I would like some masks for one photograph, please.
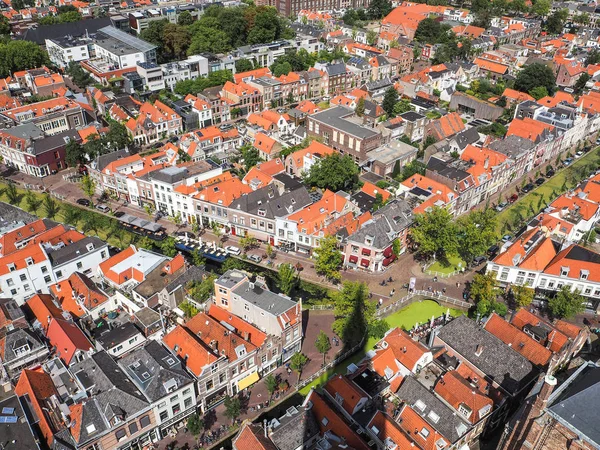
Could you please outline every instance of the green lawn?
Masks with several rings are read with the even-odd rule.
[[[431,319],[432,316],[438,317],[446,312],[448,308],[442,306],[432,300],[425,300],[413,303],[385,318],[391,328],[400,327],[407,330],[412,328],[418,322],[421,324]],[[307,395],[311,388],[316,387],[326,382],[334,373],[341,373],[345,374],[348,366],[353,363],[358,363],[365,355],[368,351],[373,349],[378,340],[374,338],[369,338],[365,344],[364,348],[360,351],[336,366],[330,369],[311,383],[300,390],[300,394]],[[450,309],[451,316],[458,316],[464,314],[462,310]]]
[[[88,235],[96,235],[101,239],[118,248],[124,248],[132,243],[136,240],[137,236],[121,228],[111,228],[116,219],[100,213],[93,209],[89,208],[82,208],[59,200],[55,198],[54,199],[60,207],[58,214],[53,219],[59,222],[66,223],[63,216],[63,212],[67,206],[73,208],[80,212],[80,219],[75,223],[69,224],[84,232]],[[41,218],[47,218],[43,206],[34,211],[28,211],[25,196],[26,190],[18,188],[20,196],[20,203],[14,205]],[[88,230],[84,229],[85,221],[94,222],[96,230]],[[9,203],[5,193],[0,197],[0,201]],[[32,192],[41,200],[45,195],[34,191]],[[0,182],[0,189],[4,189],[7,185]]]
[[[329,101],[323,101],[317,104],[318,107],[323,110],[327,109],[331,106],[330,105]]]
[[[580,181],[584,179],[600,165],[600,150],[597,148],[592,150],[580,158],[575,160],[571,165],[557,172],[555,176],[545,182],[544,184],[525,195],[508,207],[498,215],[498,233],[505,234],[510,231],[514,231],[521,227],[526,220],[532,217],[540,211],[544,206],[549,204],[557,197],[566,191],[576,186]],[[505,200],[513,194],[513,191],[509,191],[503,196]]]
[[[431,272],[436,272],[446,274],[452,273],[453,272],[459,270],[458,264],[461,264],[461,267],[465,267],[466,265],[464,261],[458,256],[454,256],[449,258],[448,262],[450,262],[448,266],[443,265],[439,260],[430,266],[427,270]]]

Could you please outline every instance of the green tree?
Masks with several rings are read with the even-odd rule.
[[[197,413],[193,413],[188,417],[187,421],[186,426],[188,430],[194,437],[196,441],[204,429],[204,421]],[[186,13],[187,11],[183,12]]]
[[[278,279],[278,287],[284,294],[289,296],[296,286],[298,282],[298,278],[297,273],[294,267],[290,263],[286,263],[279,266]]]
[[[19,204],[21,199],[21,195],[19,193],[15,183],[11,182],[8,182],[6,186],[7,187],[3,189],[3,193],[6,197],[8,201],[11,205],[15,205]]]
[[[547,88],[544,86],[536,86],[528,92],[534,99],[538,100],[542,98],[547,97],[549,94]]]
[[[382,107],[388,116],[389,117],[394,117],[394,109],[399,100],[399,95],[397,91],[394,87],[390,87],[385,93],[382,103]]]
[[[62,220],[66,223],[74,226],[78,226],[77,225],[81,216],[81,211],[80,209],[70,205],[64,205],[62,212]],[[38,207],[41,202],[40,200],[36,198],[36,201],[39,202]]]
[[[92,84],[93,80],[88,72],[85,71],[78,62],[71,61],[66,69],[66,73],[80,89],[85,89],[88,85]]]
[[[93,205],[93,197],[96,191],[96,184],[95,180],[88,175],[82,177],[80,184],[81,184],[81,188],[84,194],[89,198],[91,205]]]
[[[178,251],[176,248],[176,243],[175,239],[171,236],[169,236],[160,243],[160,248],[163,253],[167,256],[172,258],[173,257],[177,255]]]
[[[524,286],[513,284],[511,287],[511,293],[514,304],[518,307],[525,307],[529,306],[532,302],[534,298],[535,293],[534,289]]]
[[[422,214],[416,215],[413,226],[410,233],[412,241],[418,246],[418,253],[424,256],[433,257],[442,261],[447,261],[448,257],[456,255],[458,251],[458,227],[451,214],[446,208],[434,207],[433,209]]]
[[[193,24],[194,23],[194,19],[190,12],[188,11],[185,11],[181,12],[178,18],[178,22],[177,23],[182,26],[188,26]]]
[[[241,403],[239,397],[231,397],[227,395],[224,400],[225,412],[224,411],[225,416],[232,420],[232,424],[236,418],[240,416],[241,410]]]
[[[488,248],[496,242],[498,237],[496,232],[497,226],[497,214],[491,207],[486,209],[474,210],[467,215],[460,218],[458,222],[459,234],[459,253],[465,262],[469,263],[476,257],[485,254]]]
[[[236,73],[241,73],[253,70],[254,69],[253,64],[251,60],[244,58],[240,58],[242,59],[238,59],[235,63]]]
[[[45,194],[42,203],[42,207],[45,213],[46,217],[50,219],[54,219],[59,212],[61,208],[57,201],[48,194]]]
[[[286,61],[280,63],[276,63],[274,64],[272,72],[273,72],[273,76],[278,77],[282,75],[287,75],[292,71],[292,67],[290,63]]]
[[[313,252],[316,253],[315,268],[317,274],[322,275],[331,280],[339,281],[341,277],[339,270],[343,261],[343,256],[338,247],[337,239],[333,236],[325,236],[320,240],[319,247]]]
[[[396,116],[413,110],[414,109],[409,99],[400,99],[394,106],[393,111],[393,115]]]
[[[155,241],[154,241],[148,237],[144,236],[139,239],[136,243],[137,248],[142,248],[148,250],[154,250],[155,245]]]
[[[533,89],[539,86],[542,86],[546,88],[549,94],[553,94],[556,89],[556,81],[555,76],[551,68],[541,63],[534,63],[524,67],[517,76],[515,82],[515,89],[516,89],[522,92],[529,92]]]
[[[331,343],[329,338],[325,332],[322,329],[316,338],[315,345],[316,348],[319,353],[323,354],[323,367],[325,364],[325,358],[327,354],[331,348]]]
[[[32,191],[28,190],[25,195],[25,208],[28,212],[33,213],[35,213],[40,207],[42,203],[42,200],[35,194]],[[70,222],[65,221],[69,224]]]
[[[9,41],[0,43],[0,76],[7,77],[16,71],[28,69],[35,67],[40,67],[49,64],[49,59],[47,53],[41,49],[38,45],[33,42],[22,40],[11,40]]]
[[[277,390],[279,385],[277,380],[272,374],[270,374],[265,377],[265,385],[270,396],[271,399],[273,395]]]
[[[0,35],[6,36],[10,34],[11,32],[11,26],[9,21],[5,16],[1,16],[0,19]]]
[[[539,16],[547,16],[550,11],[552,4],[553,3],[549,0],[536,0],[533,5],[532,10],[533,13]]]
[[[587,83],[590,79],[591,78],[589,74],[585,72],[577,79],[577,80],[574,86],[574,89],[577,94],[581,94],[585,88]]]
[[[246,171],[248,171],[257,164],[262,161],[259,152],[256,148],[247,145],[241,147],[240,150],[244,163]]]
[[[477,303],[477,312],[482,316],[489,315],[495,308],[497,302],[496,299],[500,292],[496,287],[494,273],[488,273],[484,274],[475,274],[469,288],[470,297]]]
[[[76,140],[70,140],[67,144],[65,148],[65,159],[69,167],[75,167],[86,162],[86,154],[83,146]]]
[[[565,23],[569,15],[569,10],[565,8],[554,11],[548,18],[546,22],[546,29],[549,33],[554,34],[561,34],[565,26]]]
[[[429,17],[419,22],[416,30],[414,39],[419,42],[424,43],[433,44],[437,42],[441,33],[442,33],[442,28],[440,22],[433,18]]]
[[[342,155],[336,152],[330,155],[326,155],[310,168],[309,172],[305,177],[305,182],[311,186],[315,186],[321,189],[328,189],[334,192],[344,189],[352,189],[358,182],[358,175],[359,171],[351,156],[347,155]]]
[[[187,28],[177,24],[169,23],[164,26],[162,31],[163,51],[167,54],[166,59],[183,59],[185,56],[191,42],[191,37]]]
[[[242,249],[245,253],[246,252],[257,245],[258,242],[257,239],[252,236],[248,235],[249,236],[243,236],[240,240],[239,242]]]
[[[553,316],[559,318],[570,318],[584,311],[585,308],[584,303],[584,299],[580,294],[579,290],[572,291],[569,286],[563,286],[560,291],[557,292],[555,296],[549,299],[549,307]]]
[[[356,105],[355,112],[358,117],[362,117],[364,115],[365,109],[365,101],[364,97],[360,97]]]
[[[298,352],[291,357],[290,362],[290,368],[298,373],[298,383],[300,380],[301,375],[304,367],[308,362],[307,356],[302,353]]]
[[[592,65],[599,64],[600,62],[600,52],[597,48],[592,48],[588,53],[588,55],[585,62],[586,65]]]
[[[372,46],[376,44],[378,39],[378,34],[373,30],[369,30],[367,33],[366,40],[367,38],[367,43]]]
[[[199,281],[195,280],[189,283],[186,287],[186,289],[192,298],[199,303],[202,303],[208,300],[214,292],[214,284],[216,280],[216,275],[212,274],[203,279]]]
[[[185,317],[189,319],[193,317],[199,313],[199,310],[193,304],[188,301],[183,301],[185,302],[181,302],[178,306],[180,310],[184,313]]]
[[[380,20],[386,16],[392,11],[393,7],[391,2],[387,0],[372,0],[369,5],[367,12],[368,17],[373,20]]]
[[[103,146],[107,149],[103,151],[107,153],[111,151],[121,150],[126,148],[132,145],[132,139],[125,126],[119,122],[111,121],[109,127],[109,129],[102,140]]]

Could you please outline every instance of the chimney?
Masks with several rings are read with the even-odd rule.
[[[540,390],[540,391],[534,403],[534,407],[539,409],[540,411],[544,409],[553,390],[557,383],[557,381],[555,377],[549,374],[544,376],[543,382],[544,383]]]
[[[480,344],[478,344],[476,350],[475,354],[476,356],[480,356],[482,354],[483,350],[483,346]]]
[[[263,419],[263,423],[264,435],[265,438],[268,438],[267,420],[268,419]]]
[[[403,353],[406,353],[407,352],[407,348],[405,345],[403,348]]]

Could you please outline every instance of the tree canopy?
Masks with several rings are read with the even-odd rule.
[[[0,77],[6,77],[17,71],[39,67],[50,63],[46,52],[41,49],[38,45],[33,42],[21,40],[11,40],[4,42],[0,42]]]
[[[89,85],[92,84],[93,80],[89,73],[82,68],[79,62],[71,61],[66,69],[66,73],[73,81],[78,87],[83,89]]]
[[[570,318],[581,312],[585,309],[582,297],[579,290],[572,291],[569,286],[563,286],[560,291],[557,292],[555,296],[549,299],[549,307],[552,315],[558,318]]]
[[[339,270],[343,261],[343,256],[338,247],[337,239],[333,236],[326,236],[321,239],[319,247],[315,251],[316,255],[315,265],[315,269],[318,274],[322,275],[331,280],[338,280],[341,278]]]
[[[414,224],[411,230],[411,238],[418,246],[418,253],[424,256],[433,257],[443,260],[447,260],[451,256],[456,255],[458,250],[458,225],[453,219],[452,215],[446,208],[434,207],[432,210],[415,216]]]
[[[176,83],[174,90],[176,94],[183,96],[190,94],[195,95],[203,90],[211,87],[223,85],[228,81],[233,81],[233,77],[231,71],[227,70],[222,70],[218,71],[212,72],[206,77],[199,77],[195,79],[183,80]]]
[[[341,155],[337,152],[330,155],[326,155],[310,168],[309,174],[305,176],[305,181],[308,185],[317,187],[323,189],[329,189],[335,192],[339,190],[355,186],[358,181],[358,168],[350,155]]]
[[[522,92],[529,92],[537,87],[545,87],[549,94],[552,95],[556,89],[556,78],[551,68],[541,63],[534,63],[527,66],[522,70],[518,74],[515,81],[515,89],[516,89]]]

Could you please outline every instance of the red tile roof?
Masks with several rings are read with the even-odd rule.
[[[177,354],[185,363],[188,369],[197,376],[201,375],[204,367],[217,361],[218,357],[210,350],[203,343],[195,334],[186,327],[178,325],[174,329],[163,338],[163,342]]]
[[[263,426],[260,424],[248,423],[244,423],[240,432],[233,440],[234,447],[238,450],[277,450],[277,448],[267,436],[265,438]]]
[[[436,444],[440,439],[444,442],[445,446],[449,446],[450,444],[449,440],[444,437],[409,406],[405,405],[400,414],[399,419],[399,425],[419,446],[425,450],[438,450]],[[422,434],[422,430],[426,430],[428,432]]]
[[[537,326],[541,326],[549,330],[548,340],[552,340],[548,348],[553,352],[560,352],[564,346],[568,341],[568,337],[558,329],[549,323],[544,321],[540,318],[526,309],[521,307],[511,319],[511,324],[521,330],[523,330],[526,325]]]
[[[484,327],[487,331],[494,335],[530,361],[533,364],[542,367],[546,366],[552,356],[552,352],[525,333],[516,327],[507,322],[494,312],[487,321]]]
[[[396,422],[391,419],[388,415],[381,411],[377,411],[377,412],[368,424],[368,428],[373,432],[378,431],[376,435],[382,442],[386,443],[386,440],[390,440],[397,446],[396,450],[406,450],[419,447],[416,444],[405,431],[400,428]]]
[[[472,411],[468,419],[473,425],[483,418],[491,412],[493,405],[493,401],[477,388],[472,386],[468,381],[455,371],[451,371],[445,373],[438,381],[435,387],[435,392],[454,408],[457,412],[462,404]]]
[[[237,334],[257,347],[261,347],[267,338],[266,334],[251,324],[223,309],[211,303],[208,313],[214,319],[221,323],[226,323],[235,328]]]
[[[41,325],[43,330],[46,332],[50,323],[52,318],[63,318],[63,311],[55,304],[52,296],[48,294],[36,294],[25,302],[31,312],[39,322]]]
[[[312,411],[319,426],[322,435],[329,431],[339,437],[343,438],[347,444],[355,450],[369,450],[368,446],[338,414],[325,401],[321,396],[313,390],[306,399],[312,403]]]
[[[92,348],[92,344],[90,342],[81,330],[75,323],[62,319],[53,319],[48,328],[47,337],[51,346],[56,348],[56,353],[67,366],[71,363],[73,357],[77,351],[82,351],[86,352]]]
[[[368,399],[368,395],[361,388],[351,381],[345,376],[336,374],[329,379],[323,388],[330,394],[332,398],[337,400],[336,396],[339,394],[343,401],[340,406],[351,415],[354,414],[357,407],[361,399]]]
[[[403,330],[399,328],[393,330],[379,342],[379,346],[384,347],[391,348],[394,354],[396,360],[409,370],[414,371],[418,362],[429,350],[423,345],[421,343],[414,340]],[[390,367],[396,372],[398,368]]]

